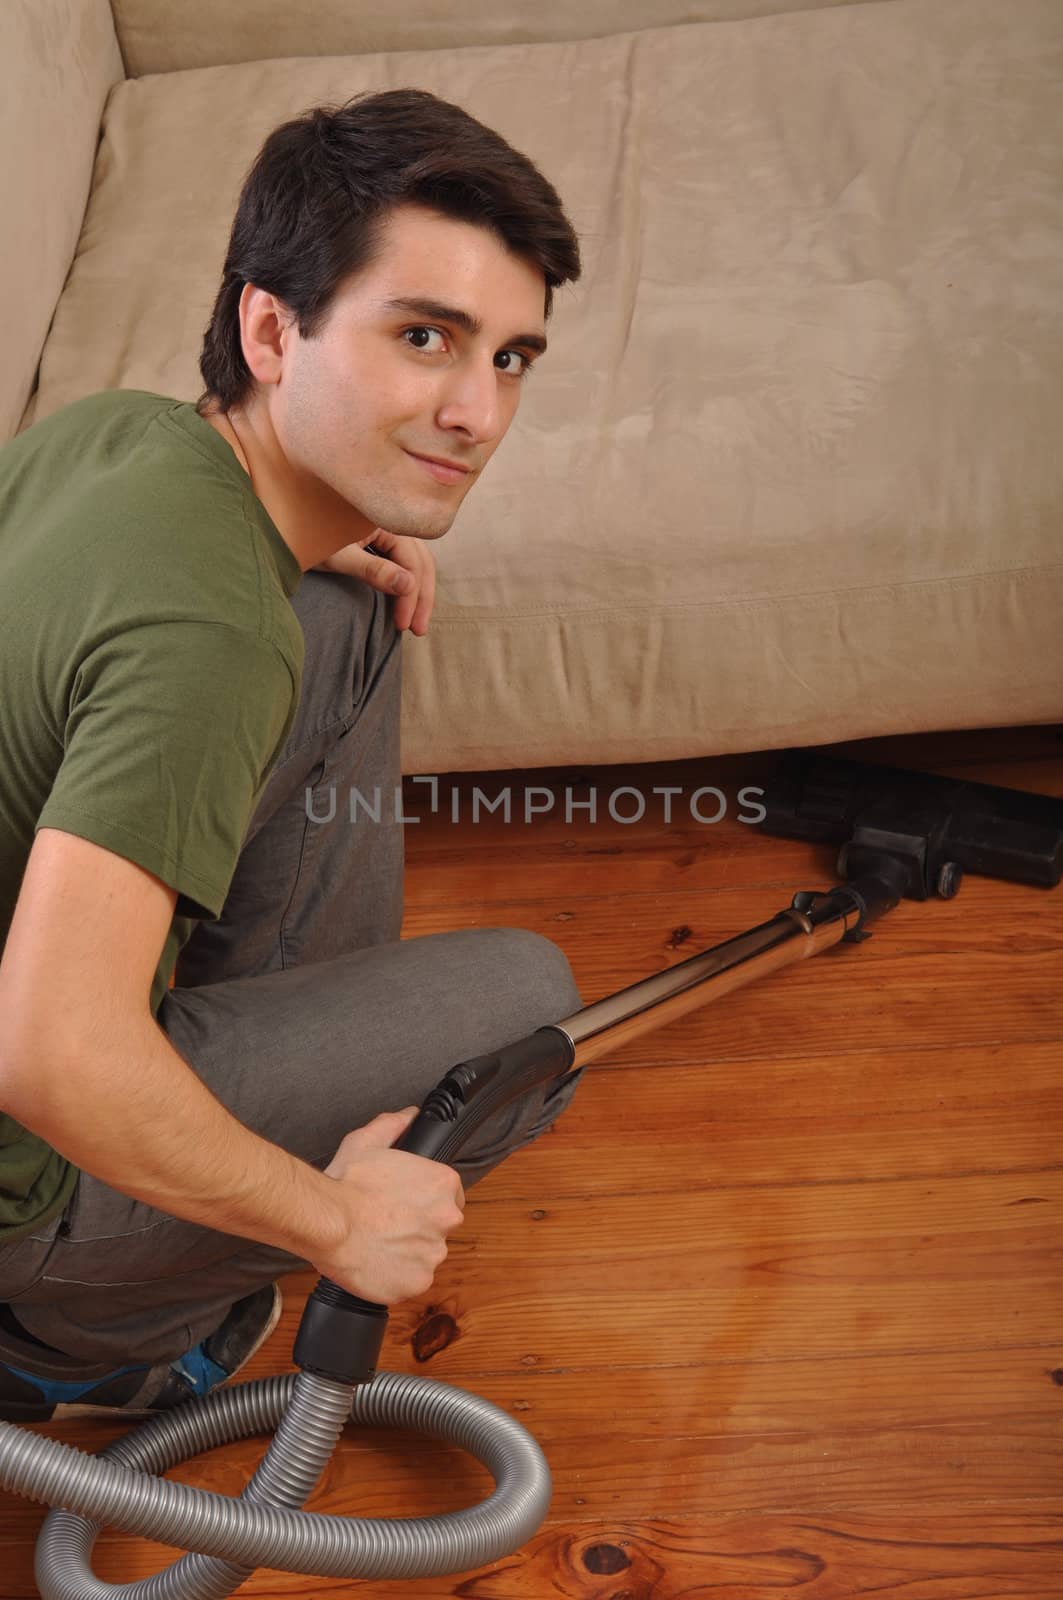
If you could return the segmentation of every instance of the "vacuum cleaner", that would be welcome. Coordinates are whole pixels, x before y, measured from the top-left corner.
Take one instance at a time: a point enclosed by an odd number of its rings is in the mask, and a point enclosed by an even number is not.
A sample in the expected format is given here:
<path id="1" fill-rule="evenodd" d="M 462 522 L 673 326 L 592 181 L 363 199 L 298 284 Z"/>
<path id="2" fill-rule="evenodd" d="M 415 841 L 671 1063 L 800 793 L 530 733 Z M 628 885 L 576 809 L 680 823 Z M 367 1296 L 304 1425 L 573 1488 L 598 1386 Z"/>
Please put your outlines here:
<path id="1" fill-rule="evenodd" d="M 309 1298 L 294 1347 L 296 1373 L 235 1385 L 157 1416 L 94 1456 L 8 1423 L 0 1423 L 0 1485 L 51 1506 L 37 1544 L 35 1572 L 42 1600 L 214 1600 L 233 1592 L 257 1565 L 321 1577 L 396 1579 L 464 1572 L 511 1553 L 532 1537 L 546 1515 L 551 1493 L 549 1467 L 536 1441 L 504 1412 L 477 1397 L 434 1381 L 376 1370 L 389 1312 L 321 1279 Z M 763 796 L 765 832 L 839 846 L 838 887 L 795 893 L 791 905 L 770 920 L 514 1042 L 453 1066 L 429 1095 L 398 1147 L 435 1160 L 452 1161 L 487 1117 L 536 1086 L 555 1084 L 620 1044 L 755 979 L 840 944 L 858 944 L 871 937 L 870 926 L 902 900 L 954 896 L 965 870 L 1051 888 L 1063 874 L 1063 800 L 791 750 Z M 470 1451 L 493 1475 L 495 1492 L 471 1509 L 419 1519 L 367 1519 L 313 1514 L 302 1511 L 349 1417 L 361 1425 L 398 1425 Z M 275 1437 L 242 1495 L 234 1500 L 158 1477 L 177 1462 L 222 1443 L 275 1429 Z M 99 1581 L 89 1565 L 93 1543 L 104 1524 L 192 1552 L 150 1579 L 116 1586 Z"/>

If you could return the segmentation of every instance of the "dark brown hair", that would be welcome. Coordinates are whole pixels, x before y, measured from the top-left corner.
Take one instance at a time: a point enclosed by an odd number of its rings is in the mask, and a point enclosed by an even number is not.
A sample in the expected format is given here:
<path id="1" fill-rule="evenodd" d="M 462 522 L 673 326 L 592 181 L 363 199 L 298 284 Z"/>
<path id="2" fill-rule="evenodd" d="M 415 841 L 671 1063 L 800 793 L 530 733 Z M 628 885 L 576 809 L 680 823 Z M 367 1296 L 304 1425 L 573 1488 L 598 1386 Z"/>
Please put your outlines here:
<path id="1" fill-rule="evenodd" d="M 487 227 L 514 253 L 544 272 L 546 317 L 550 315 L 553 289 L 580 276 L 579 244 L 555 190 L 527 157 L 457 106 L 421 90 L 403 89 L 357 96 L 341 106 L 319 106 L 276 128 L 267 138 L 242 188 L 217 296 L 198 364 L 206 389 L 196 405 L 200 414 L 217 402 L 224 410 L 245 400 L 254 383 L 242 352 L 238 302 L 247 282 L 276 295 L 294 314 L 301 337 L 312 338 L 321 330 L 339 286 L 373 260 L 387 214 L 399 204 L 416 203 L 453 218 Z"/>

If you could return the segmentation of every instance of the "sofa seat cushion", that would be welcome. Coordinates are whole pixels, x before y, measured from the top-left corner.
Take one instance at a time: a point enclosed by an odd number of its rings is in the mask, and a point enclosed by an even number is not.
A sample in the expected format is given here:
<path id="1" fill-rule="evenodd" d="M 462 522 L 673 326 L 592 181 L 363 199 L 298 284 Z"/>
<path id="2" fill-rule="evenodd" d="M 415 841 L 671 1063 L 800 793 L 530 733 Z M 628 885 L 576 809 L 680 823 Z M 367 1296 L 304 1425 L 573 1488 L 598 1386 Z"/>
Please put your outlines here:
<path id="1" fill-rule="evenodd" d="M 101 387 L 135 387 L 196 398 L 198 356 L 243 175 L 269 129 L 314 104 L 411 84 L 460 103 L 529 154 L 558 188 L 584 245 L 585 277 L 557 295 L 549 353 L 529 383 L 515 425 L 437 552 L 441 588 L 429 636 L 405 642 L 404 770 L 417 772 L 669 758 L 925 730 L 1055 720 L 1063 710 L 1063 454 L 1058 445 L 1063 303 L 1063 14 L 1057 0 L 888 0 L 723 23 L 694 24 L 566 43 L 255 62 L 126 81 L 111 96 L 81 243 L 46 346 L 32 419 Z"/>

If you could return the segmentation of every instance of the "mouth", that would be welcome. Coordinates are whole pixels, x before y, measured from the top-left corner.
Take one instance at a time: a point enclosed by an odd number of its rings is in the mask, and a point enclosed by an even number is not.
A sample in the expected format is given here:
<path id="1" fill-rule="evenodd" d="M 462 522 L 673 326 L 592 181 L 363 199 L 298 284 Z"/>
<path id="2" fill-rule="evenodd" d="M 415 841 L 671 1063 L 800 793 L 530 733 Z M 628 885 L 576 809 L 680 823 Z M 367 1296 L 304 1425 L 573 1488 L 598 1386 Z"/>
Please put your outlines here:
<path id="1" fill-rule="evenodd" d="M 444 458 L 434 458 L 420 455 L 410 451 L 404 451 L 409 457 L 420 465 L 439 482 L 451 485 L 461 483 L 469 477 L 472 469 L 457 464 Z"/>

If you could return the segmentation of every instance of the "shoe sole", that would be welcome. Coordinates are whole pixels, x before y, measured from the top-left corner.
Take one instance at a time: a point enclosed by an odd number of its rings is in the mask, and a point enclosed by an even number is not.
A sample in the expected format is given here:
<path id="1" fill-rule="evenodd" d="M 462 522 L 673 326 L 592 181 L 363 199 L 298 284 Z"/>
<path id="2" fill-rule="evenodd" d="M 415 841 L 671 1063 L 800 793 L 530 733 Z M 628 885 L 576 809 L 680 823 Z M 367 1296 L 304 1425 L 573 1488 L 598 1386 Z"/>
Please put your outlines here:
<path id="1" fill-rule="evenodd" d="M 15 1420 L 27 1423 L 46 1421 L 60 1421 L 86 1417 L 143 1419 L 164 1415 L 166 1410 L 100 1405 L 73 1402 L 57 1404 L 51 1409 L 27 1407 L 27 1411 L 38 1410 L 37 1416 L 26 1415 Z M 231 1385 L 242 1370 L 268 1339 L 278 1324 L 283 1308 L 283 1297 L 278 1285 L 274 1284 L 273 1306 L 260 1334 L 251 1348 L 226 1380 L 210 1392 L 217 1392 Z M 181 1407 L 170 1407 L 175 1411 Z"/>

